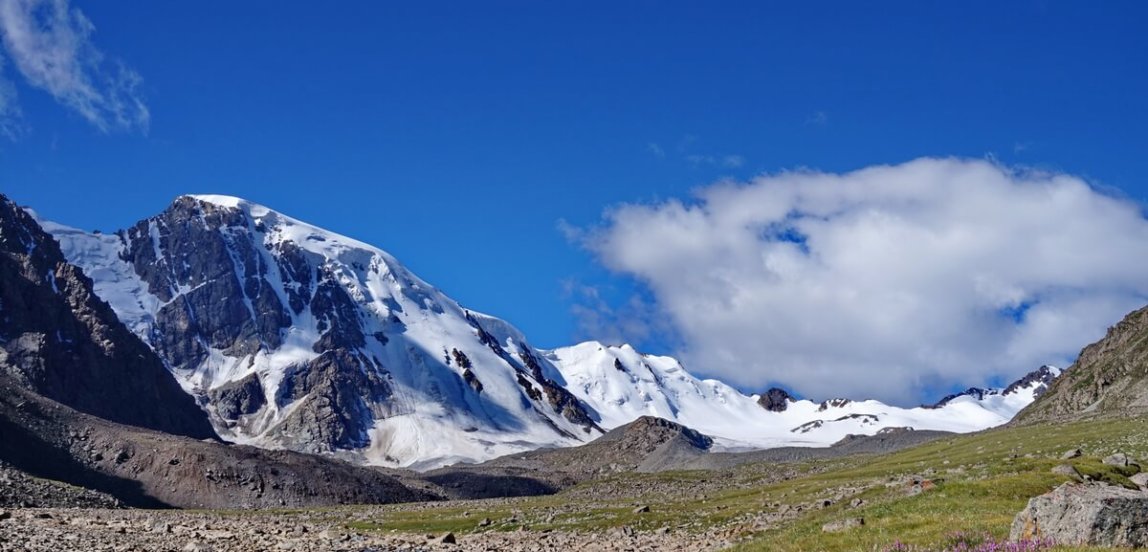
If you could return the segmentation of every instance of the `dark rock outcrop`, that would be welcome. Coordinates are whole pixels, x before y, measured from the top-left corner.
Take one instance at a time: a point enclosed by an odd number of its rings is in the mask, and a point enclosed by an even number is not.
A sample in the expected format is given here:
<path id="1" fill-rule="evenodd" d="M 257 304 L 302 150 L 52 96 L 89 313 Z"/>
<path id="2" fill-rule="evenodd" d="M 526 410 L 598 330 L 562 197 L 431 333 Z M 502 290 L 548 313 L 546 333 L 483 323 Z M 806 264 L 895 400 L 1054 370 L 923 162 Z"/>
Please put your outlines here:
<path id="1" fill-rule="evenodd" d="M 757 403 L 768 411 L 775 412 L 782 412 L 786 410 L 791 402 L 795 402 L 793 398 L 789 393 L 782 389 L 775 387 L 771 388 L 760 396 Z"/>
<path id="2" fill-rule="evenodd" d="M 391 387 L 375 366 L 369 366 L 363 356 L 340 349 L 325 352 L 317 358 L 289 369 L 279 387 L 276 401 L 282 407 L 302 400 L 280 424 L 275 434 L 292 437 L 285 444 L 297 450 L 315 453 L 328 452 L 338 449 L 351 449 L 365 447 L 370 443 L 368 432 L 376 418 L 383 418 L 392 414 L 385 399 L 391 395 Z"/>
<path id="3" fill-rule="evenodd" d="M 1143 523 L 1148 517 L 1148 493 L 1113 486 L 1066 483 L 1047 494 L 1031 499 L 1025 509 L 1016 516 L 1011 529 L 1010 540 L 1048 540 L 1060 546 L 1085 546 L 1138 548 L 1148 546 L 1148 524 Z"/>
<path id="4" fill-rule="evenodd" d="M 67 263 L 55 239 L 44 231 L 30 215 L 0 195 L 0 367 L 0 372 L 28 389 L 66 405 L 109 420 L 199 438 L 215 437 L 205 414 L 179 386 L 150 348 L 121 324 L 109 305 L 94 294 L 91 281 L 79 268 Z"/>

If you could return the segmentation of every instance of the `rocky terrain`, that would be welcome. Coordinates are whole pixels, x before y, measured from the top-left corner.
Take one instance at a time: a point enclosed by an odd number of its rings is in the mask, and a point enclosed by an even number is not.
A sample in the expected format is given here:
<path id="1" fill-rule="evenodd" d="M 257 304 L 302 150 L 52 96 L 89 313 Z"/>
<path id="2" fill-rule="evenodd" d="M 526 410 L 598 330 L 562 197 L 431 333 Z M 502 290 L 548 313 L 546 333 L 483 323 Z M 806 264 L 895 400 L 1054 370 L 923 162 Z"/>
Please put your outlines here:
<path id="1" fill-rule="evenodd" d="M 291 507 L 432 500 L 438 495 L 408 487 L 383 472 L 327 458 L 286 451 L 269 451 L 247 446 L 225 444 L 212 440 L 197 440 L 114 423 L 81 413 L 24 389 L 8 378 L 0 378 L 0 456 L 12 467 L 40 478 L 61 481 L 109 494 L 127 505 L 139 507 L 230 508 Z M 0 487 L 0 492 L 8 495 L 0 504 L 22 501 L 19 488 Z"/>
<path id="2" fill-rule="evenodd" d="M 683 531 L 635 531 L 627 527 L 606 533 L 567 531 L 507 531 L 499 529 L 472 533 L 393 534 L 347 529 L 347 522 L 362 522 L 384 516 L 393 511 L 360 508 L 351 510 L 296 512 L 255 512 L 240 514 L 204 512 L 118 510 L 69 510 L 33 509 L 0 513 L 0 551 L 56 552 L 60 550 L 164 552 L 259 552 L 273 550 L 372 552 L 416 552 L 441 550 L 486 552 L 492 550 L 515 552 L 582 550 L 604 552 L 645 550 L 692 551 L 716 549 L 730 544 L 718 535 Z M 475 524 L 481 522 L 476 513 Z"/>
<path id="3" fill-rule="evenodd" d="M 22 386 L 81 411 L 114 421 L 203 439 L 216 436 L 202 410 L 185 394 L 150 348 L 121 324 L 113 310 L 94 293 L 91 280 L 80 270 L 66 261 L 55 239 L 41 229 L 31 216 L 0 194 L 0 313 L 0 373 L 20 382 Z"/>
<path id="4" fill-rule="evenodd" d="M 1148 410 L 1148 306 L 1129 314 L 1109 330 L 1103 339 L 1084 348 L 1075 363 L 1069 368 L 1031 405 L 1016 416 L 1013 423 L 1024 424 L 1098 416 L 1131 414 Z"/>

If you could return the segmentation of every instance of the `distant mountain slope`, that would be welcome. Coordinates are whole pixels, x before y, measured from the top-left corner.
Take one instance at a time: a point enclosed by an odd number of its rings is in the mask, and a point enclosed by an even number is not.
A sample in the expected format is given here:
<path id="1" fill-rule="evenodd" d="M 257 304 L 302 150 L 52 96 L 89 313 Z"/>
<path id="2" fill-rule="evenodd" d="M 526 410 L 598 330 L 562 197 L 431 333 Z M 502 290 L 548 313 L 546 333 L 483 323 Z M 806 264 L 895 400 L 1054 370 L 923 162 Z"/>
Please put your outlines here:
<path id="1" fill-rule="evenodd" d="M 25 211 L 0 194 L 0 374 L 6 375 L 30 390 L 77 409 L 112 421 L 200 438 L 216 436 L 202 411 L 179 387 L 154 352 L 121 324 L 113 310 L 93 292 L 91 281 L 77 268 L 67 262 L 57 243 Z"/>
<path id="2" fill-rule="evenodd" d="M 1084 348 L 1075 363 L 1041 396 L 1030 406 L 1018 414 L 1015 421 L 1020 424 L 1052 420 L 1063 420 L 1089 416 L 1124 415 L 1148 410 L 1148 306 L 1129 314 L 1109 330 L 1103 339 Z"/>
<path id="3" fill-rule="evenodd" d="M 250 202 L 223 196 L 182 196 L 162 213 L 115 234 L 100 236 L 45 222 L 71 259 L 95 276 L 97 292 L 111 303 L 123 321 L 153 347 L 187 391 L 203 401 L 219 434 L 237 442 L 311 452 L 336 452 L 366 463 L 396 466 L 429 467 L 464 460 L 479 460 L 542 446 L 573 445 L 602 434 L 564 387 L 559 373 L 528 344 L 522 334 L 503 321 L 465 310 L 378 248 L 320 229 Z"/>
<path id="4" fill-rule="evenodd" d="M 875 401 L 830 400 L 819 403 L 807 400 L 796 401 L 777 389 L 766 397 L 748 396 L 717 380 L 700 380 L 691 375 L 673 358 L 640 354 L 630 346 L 613 347 L 590 342 L 548 352 L 545 356 L 560 370 L 569 390 L 586 404 L 593 419 L 606 429 L 616 428 L 642 416 L 655 416 L 670 420 L 715 438 L 720 448 L 734 449 L 791 446 L 828 446 L 850 435 L 872 435 L 885 428 L 896 427 L 957 432 L 969 432 L 1004 424 L 1043 391 L 1060 370 L 1044 366 L 1003 389 L 977 389 L 948 397 L 935 407 L 900 408 Z"/>

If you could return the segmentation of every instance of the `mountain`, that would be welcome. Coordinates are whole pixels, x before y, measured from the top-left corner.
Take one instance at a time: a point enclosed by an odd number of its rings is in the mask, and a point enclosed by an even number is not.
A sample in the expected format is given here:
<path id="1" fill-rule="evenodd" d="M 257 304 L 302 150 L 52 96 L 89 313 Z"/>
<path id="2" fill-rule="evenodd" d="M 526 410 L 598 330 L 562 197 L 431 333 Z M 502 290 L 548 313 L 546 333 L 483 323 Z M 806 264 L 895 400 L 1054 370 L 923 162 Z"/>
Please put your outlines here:
<path id="1" fill-rule="evenodd" d="M 854 434 L 872 435 L 886 428 L 903 427 L 954 432 L 970 432 L 1004 424 L 1045 389 L 1048 381 L 1060 373 L 1056 368 L 1044 366 L 1004 388 L 952 395 L 934 407 L 902 408 L 871 400 L 834 399 L 821 402 L 794 399 L 782 390 L 773 389 L 763 395 L 748 396 L 719 381 L 694 378 L 674 357 L 643 355 L 629 346 L 615 347 L 590 342 L 551 351 L 544 356 L 558 368 L 572 393 L 585 403 L 591 416 L 601 427 L 612 430 L 642 416 L 654 416 L 670 420 L 715 438 L 718 449 L 733 450 L 787 446 L 827 446 Z"/>
<path id="2" fill-rule="evenodd" d="M 1107 331 L 1105 337 L 1083 349 L 1075 362 L 1036 401 L 1016 416 L 1016 423 L 1023 424 L 1054 420 L 1060 421 L 1090 416 L 1127 415 L 1148 410 L 1148 306 L 1130 313 Z"/>
<path id="3" fill-rule="evenodd" d="M 123 322 L 154 349 L 186 391 L 203 403 L 218 434 L 234 442 L 317 453 L 335 452 L 349 459 L 378 465 L 428 467 L 464 460 L 478 460 L 545 446 L 574 445 L 603 433 L 564 386 L 560 373 L 507 322 L 467 310 L 407 270 L 390 255 L 374 247 L 309 225 L 248 201 L 222 196 L 181 196 L 162 213 L 114 234 L 90 234 L 44 221 L 70 259 L 95 277 L 97 294 L 109 301 Z"/>
<path id="4" fill-rule="evenodd" d="M 1002 389 L 990 389 L 971 387 L 962 392 L 948 395 L 932 405 L 925 407 L 935 409 L 940 408 L 961 397 L 970 397 L 980 402 L 998 400 L 992 397 L 1008 397 L 1012 395 L 1023 397 L 1025 404 L 1030 403 L 1042 394 L 1047 391 L 1050 385 L 1061 375 L 1062 371 L 1057 367 L 1045 365 L 1014 382 Z"/>
<path id="5" fill-rule="evenodd" d="M 427 469 L 459 462 L 478 462 L 530 450 L 580 445 L 644 416 L 660 417 L 712 437 L 715 451 L 785 446 L 827 446 L 853 434 L 871 434 L 890 427 L 966 432 L 1004 424 L 1044 386 L 1037 376 L 1006 389 L 951 397 L 940 407 L 904 409 L 873 401 L 830 400 L 821 403 L 795 399 L 780 389 L 750 397 L 716 380 L 698 380 L 673 358 L 643 355 L 628 346 L 610 347 L 594 342 L 547 351 L 534 349 L 517 329 L 504 321 L 466 309 L 418 277 L 380 249 L 297 220 L 251 202 L 227 196 L 181 196 L 160 214 L 112 234 L 89 233 L 45 221 L 40 222 L 58 239 L 67 258 L 93 276 L 96 293 L 108 301 L 124 323 L 156 352 L 184 389 L 204 407 L 216 431 L 227 440 L 263 447 L 332 454 L 358 463 Z"/>
<path id="6" fill-rule="evenodd" d="M 29 214 L 0 194 L 0 371 L 0 375 L 16 380 L 23 387 L 78 410 L 113 421 L 198 438 L 216 436 L 195 400 L 184 393 L 149 347 L 121 324 L 112 309 L 94 293 L 91 280 L 79 269 L 67 262 L 57 243 Z"/>

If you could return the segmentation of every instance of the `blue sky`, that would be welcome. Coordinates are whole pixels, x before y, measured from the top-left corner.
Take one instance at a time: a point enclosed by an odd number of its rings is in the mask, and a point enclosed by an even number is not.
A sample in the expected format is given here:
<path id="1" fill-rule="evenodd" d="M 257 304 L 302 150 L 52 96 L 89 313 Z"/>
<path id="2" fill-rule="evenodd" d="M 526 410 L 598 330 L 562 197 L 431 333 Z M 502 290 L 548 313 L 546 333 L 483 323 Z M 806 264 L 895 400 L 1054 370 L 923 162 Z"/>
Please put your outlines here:
<path id="1" fill-rule="evenodd" d="M 71 0 L 95 29 L 84 38 L 105 57 L 86 69 L 98 85 L 102 76 L 127 69 L 140 80 L 127 96 L 145 103 L 148 116 L 101 126 L 22 73 L 9 35 L 2 68 L 20 114 L 8 117 L 17 130 L 0 143 L 1 191 L 52 219 L 83 228 L 116 229 L 159 211 L 179 193 L 235 194 L 382 247 L 463 304 L 508 319 L 543 347 L 563 345 L 594 331 L 571 310 L 586 299 L 568 288 L 595 289 L 619 313 L 634 292 L 657 304 L 659 291 L 633 284 L 646 278 L 568 240 L 559 221 L 583 229 L 604 224 L 603 211 L 623 203 L 658 204 L 729 177 L 743 182 L 757 175 L 804 167 L 836 173 L 927 156 L 984 159 L 1071 174 L 1138 205 L 1148 200 L 1148 107 L 1148 36 L 1142 30 L 1148 8 L 1137 2 L 806 2 L 349 2 L 330 5 L 291 1 L 126 3 Z M 672 323 L 667 331 L 639 331 L 629 338 L 656 352 L 675 352 Z M 52 1 L 0 0 L 11 11 Z"/>

